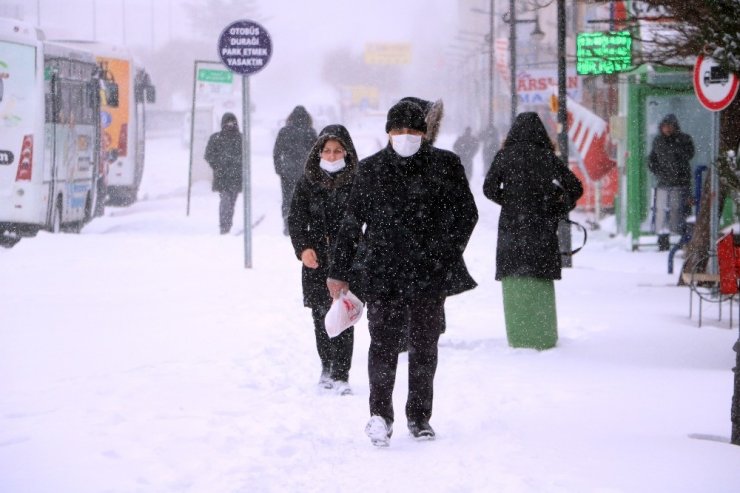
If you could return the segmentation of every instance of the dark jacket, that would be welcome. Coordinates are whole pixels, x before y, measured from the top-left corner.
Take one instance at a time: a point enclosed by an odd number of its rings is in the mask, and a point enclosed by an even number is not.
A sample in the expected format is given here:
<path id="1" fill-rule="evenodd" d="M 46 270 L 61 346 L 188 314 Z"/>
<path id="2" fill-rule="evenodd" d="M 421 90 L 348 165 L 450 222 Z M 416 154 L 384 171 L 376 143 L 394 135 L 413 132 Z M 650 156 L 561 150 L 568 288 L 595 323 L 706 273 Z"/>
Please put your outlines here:
<path id="1" fill-rule="evenodd" d="M 275 171 L 281 178 L 295 182 L 303 173 L 307 157 L 317 138 L 316 132 L 312 126 L 312 121 L 310 116 L 303 106 L 297 106 L 290 114 L 284 127 L 279 130 L 274 146 L 273 156 Z"/>
<path id="2" fill-rule="evenodd" d="M 455 141 L 453 145 L 453 150 L 460 158 L 464 165 L 472 165 L 472 161 L 479 148 L 479 140 L 473 135 L 468 127 L 463 135 L 459 136 Z"/>
<path id="3" fill-rule="evenodd" d="M 428 142 L 423 142 L 419 152 L 407 158 L 400 157 L 390 146 L 361 161 L 349 201 L 348 207 L 337 238 L 329 274 L 332 278 L 348 281 L 353 292 L 352 279 L 359 260 L 366 274 L 362 290 L 367 300 L 390 299 L 417 299 L 449 295 L 453 267 L 462 265 L 462 255 L 478 218 L 477 210 L 459 159 L 455 154 L 432 147 Z M 364 225 L 363 239 L 365 254 L 357 255 L 357 241 Z"/>
<path id="4" fill-rule="evenodd" d="M 212 186 L 213 191 L 228 191 L 237 192 L 242 190 L 242 136 L 239 130 L 236 118 L 232 113 L 225 113 L 222 118 L 221 126 L 222 130 L 211 135 L 207 144 L 204 158 L 213 170 L 214 175 Z"/>
<path id="5" fill-rule="evenodd" d="M 648 160 L 648 168 L 656 177 L 658 187 L 691 187 L 691 168 L 690 161 L 693 157 L 695 152 L 693 141 L 689 135 L 682 132 L 675 114 L 669 114 L 661 121 L 659 128 L 666 124 L 672 124 L 675 130 L 672 135 L 664 135 L 659 129 L 659 134 L 654 138 L 651 151 Z"/>
<path id="6" fill-rule="evenodd" d="M 543 279 L 561 279 L 561 258 L 557 234 L 558 221 L 573 208 L 583 192 L 581 182 L 555 154 L 543 124 L 536 113 L 523 113 L 518 116 L 507 137 L 503 147 L 496 155 L 484 182 L 483 190 L 486 197 L 502 206 L 499 219 L 496 258 L 496 280 L 507 277 L 531 277 Z"/>
<path id="7" fill-rule="evenodd" d="M 305 306 L 312 307 L 330 306 L 331 300 L 326 284 L 329 261 L 330 246 L 336 237 L 352 187 L 352 182 L 356 172 L 358 160 L 354 146 L 346 128 L 340 125 L 330 125 L 322 130 L 306 161 L 304 174 L 299 180 L 294 191 L 288 221 L 290 235 L 296 256 L 300 259 L 303 251 L 311 247 L 316 253 L 319 267 L 315 269 L 302 266 L 302 283 Z M 320 152 L 326 142 L 331 139 L 339 141 L 347 152 L 345 159 L 346 167 L 331 175 L 319 167 Z"/>

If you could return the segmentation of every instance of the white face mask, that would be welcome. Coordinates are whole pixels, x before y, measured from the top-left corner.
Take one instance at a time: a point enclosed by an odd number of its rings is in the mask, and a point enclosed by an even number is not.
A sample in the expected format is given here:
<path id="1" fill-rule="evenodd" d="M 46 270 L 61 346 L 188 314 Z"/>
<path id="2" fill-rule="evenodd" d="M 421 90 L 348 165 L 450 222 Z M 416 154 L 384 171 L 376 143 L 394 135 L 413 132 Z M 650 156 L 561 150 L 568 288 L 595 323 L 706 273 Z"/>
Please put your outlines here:
<path id="1" fill-rule="evenodd" d="M 344 168 L 346 164 L 344 159 L 339 159 L 335 161 L 331 162 L 320 158 L 319 166 L 326 171 L 330 173 L 334 173 Z"/>
<path id="2" fill-rule="evenodd" d="M 409 157 L 416 153 L 420 148 L 422 140 L 421 136 L 406 134 L 402 134 L 398 135 L 391 135 L 391 141 L 392 147 L 396 153 L 403 157 Z"/>

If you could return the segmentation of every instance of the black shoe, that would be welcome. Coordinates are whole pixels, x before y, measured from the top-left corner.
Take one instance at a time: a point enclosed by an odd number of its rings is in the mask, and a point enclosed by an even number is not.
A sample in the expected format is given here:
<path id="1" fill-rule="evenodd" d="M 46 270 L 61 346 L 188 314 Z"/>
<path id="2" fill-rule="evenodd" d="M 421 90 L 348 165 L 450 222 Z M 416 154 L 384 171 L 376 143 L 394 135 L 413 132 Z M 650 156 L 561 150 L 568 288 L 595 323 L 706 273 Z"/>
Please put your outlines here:
<path id="1" fill-rule="evenodd" d="M 417 441 L 429 441 L 434 440 L 436 435 L 433 429 L 427 421 L 420 421 L 416 422 L 409 422 L 408 427 L 410 435 Z"/>
<path id="2" fill-rule="evenodd" d="M 669 235 L 665 234 L 661 234 L 659 235 L 658 236 L 658 250 L 661 251 L 666 251 L 670 250 L 670 239 Z"/>

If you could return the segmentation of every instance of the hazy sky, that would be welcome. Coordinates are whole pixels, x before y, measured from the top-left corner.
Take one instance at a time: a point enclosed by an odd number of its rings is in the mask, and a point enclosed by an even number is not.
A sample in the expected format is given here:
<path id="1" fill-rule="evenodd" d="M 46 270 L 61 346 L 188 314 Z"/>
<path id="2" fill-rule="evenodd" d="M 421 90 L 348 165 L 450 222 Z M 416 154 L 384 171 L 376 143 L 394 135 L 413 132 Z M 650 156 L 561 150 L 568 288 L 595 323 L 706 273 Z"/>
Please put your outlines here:
<path id="1" fill-rule="evenodd" d="M 451 0 L 266 0 L 259 2 L 260 21 L 270 33 L 273 43 L 273 55 L 269 65 L 251 80 L 255 100 L 269 103 L 278 112 L 286 113 L 299 100 L 320 100 L 333 98 L 332 89 L 321 85 L 319 74 L 325 53 L 333 48 L 347 46 L 360 54 L 366 43 L 410 42 L 415 45 L 413 63 L 429 68 L 430 78 L 438 74 L 437 60 L 421 60 L 419 46 L 437 44 L 442 47 L 450 43 L 456 30 L 457 1 Z M 159 48 L 171 40 L 192 37 L 192 23 L 183 6 L 195 0 L 0 0 L 0 14 L 17 9 L 26 21 L 36 24 L 39 19 L 41 26 L 50 37 L 75 37 L 128 45 L 140 50 Z M 434 99 L 435 94 L 424 94 L 423 81 L 419 81 L 398 97 L 413 94 Z M 215 60 L 217 36 L 213 38 Z M 279 95 L 289 87 L 291 94 Z"/>

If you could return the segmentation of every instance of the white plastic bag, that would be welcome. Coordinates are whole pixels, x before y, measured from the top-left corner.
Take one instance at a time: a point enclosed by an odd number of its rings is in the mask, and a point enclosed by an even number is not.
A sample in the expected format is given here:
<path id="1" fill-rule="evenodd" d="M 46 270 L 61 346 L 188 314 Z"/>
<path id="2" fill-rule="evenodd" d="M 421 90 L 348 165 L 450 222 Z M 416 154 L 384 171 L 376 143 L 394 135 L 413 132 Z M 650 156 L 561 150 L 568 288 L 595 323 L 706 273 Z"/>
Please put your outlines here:
<path id="1" fill-rule="evenodd" d="M 331 306 L 325 317 L 325 328 L 329 337 L 336 337 L 348 328 L 354 325 L 361 318 L 364 308 L 363 304 L 350 290 L 345 293 L 343 291 L 338 298 L 333 301 Z"/>

